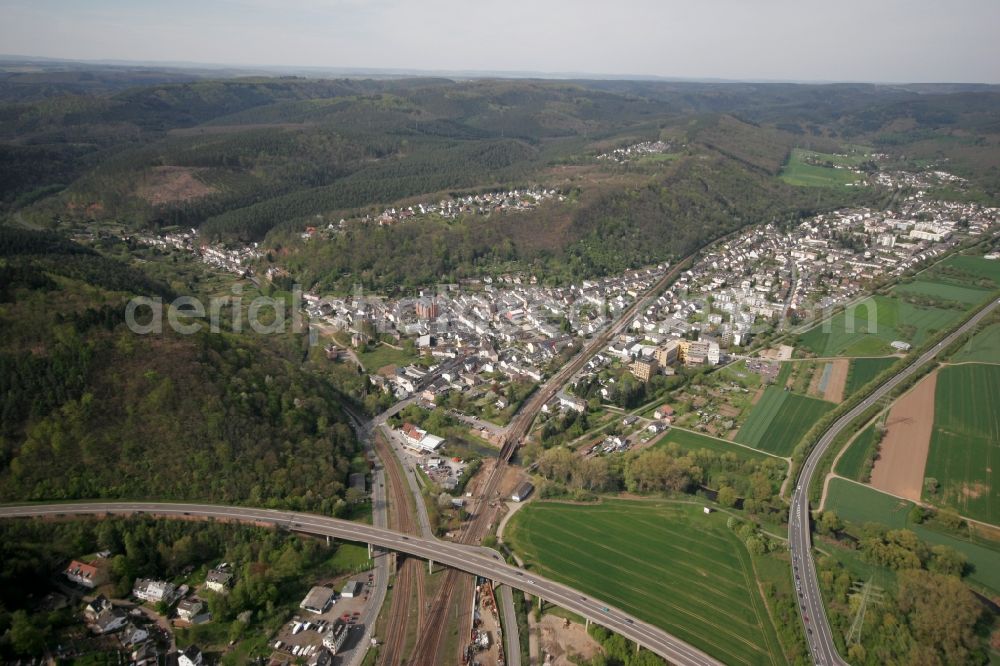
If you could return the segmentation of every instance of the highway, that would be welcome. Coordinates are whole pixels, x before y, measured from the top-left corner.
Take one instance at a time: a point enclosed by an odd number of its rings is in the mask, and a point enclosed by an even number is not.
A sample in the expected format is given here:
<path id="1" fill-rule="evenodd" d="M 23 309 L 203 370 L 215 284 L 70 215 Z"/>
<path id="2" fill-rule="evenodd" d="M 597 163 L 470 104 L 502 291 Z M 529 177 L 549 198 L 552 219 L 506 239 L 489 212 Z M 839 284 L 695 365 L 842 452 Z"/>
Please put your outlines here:
<path id="1" fill-rule="evenodd" d="M 170 518 L 198 518 L 250 523 L 287 529 L 298 532 L 369 544 L 426 559 L 520 589 L 549 601 L 604 626 L 679 666 L 704 666 L 721 664 L 717 660 L 662 630 L 646 623 L 604 602 L 587 596 L 577 590 L 507 564 L 496 554 L 482 548 L 403 534 L 379 527 L 309 513 L 206 504 L 138 502 L 84 502 L 22 505 L 0 507 L 0 518 L 129 515 L 141 514 Z"/>
<path id="2" fill-rule="evenodd" d="M 800 616 L 805 627 L 810 651 L 816 664 L 827 666 L 846 664 L 837 651 L 819 587 L 815 563 L 812 557 L 809 500 L 809 487 L 824 455 L 838 435 L 857 418 L 949 346 L 958 338 L 973 328 L 1000 305 L 1000 300 L 989 303 L 964 324 L 956 329 L 941 342 L 923 353 L 911 364 L 880 386 L 854 408 L 837 420 L 823 435 L 808 456 L 800 472 L 797 485 L 792 497 L 789 518 L 789 543 L 792 556 L 793 572 L 800 599 Z"/>

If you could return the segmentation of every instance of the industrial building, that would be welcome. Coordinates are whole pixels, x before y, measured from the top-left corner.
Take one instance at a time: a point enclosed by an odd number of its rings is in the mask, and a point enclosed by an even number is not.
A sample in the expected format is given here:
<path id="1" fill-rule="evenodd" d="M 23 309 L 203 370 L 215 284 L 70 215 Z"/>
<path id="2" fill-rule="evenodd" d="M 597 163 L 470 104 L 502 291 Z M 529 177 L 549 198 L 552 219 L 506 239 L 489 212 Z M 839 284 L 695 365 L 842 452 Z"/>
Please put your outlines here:
<path id="1" fill-rule="evenodd" d="M 323 614 L 334 602 L 334 592 L 329 588 L 321 586 L 314 586 L 300 604 L 300 608 L 315 614 Z"/>
<path id="2" fill-rule="evenodd" d="M 362 592 L 363 588 L 363 584 L 359 581 L 352 580 L 345 583 L 340 595 L 344 598 L 351 598 L 359 596 Z"/>

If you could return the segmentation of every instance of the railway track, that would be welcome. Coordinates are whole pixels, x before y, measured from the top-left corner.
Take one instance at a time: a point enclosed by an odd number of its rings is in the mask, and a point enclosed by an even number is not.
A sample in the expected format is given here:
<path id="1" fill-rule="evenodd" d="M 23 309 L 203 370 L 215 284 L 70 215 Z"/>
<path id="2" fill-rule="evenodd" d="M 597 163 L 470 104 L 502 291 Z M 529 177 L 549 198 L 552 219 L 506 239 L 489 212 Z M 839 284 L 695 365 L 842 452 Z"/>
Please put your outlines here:
<path id="1" fill-rule="evenodd" d="M 624 311 L 614 323 L 592 340 L 528 399 L 511 421 L 503 437 L 497 462 L 490 472 L 480 495 L 479 506 L 473 519 L 464 526 L 458 542 L 469 545 L 481 543 L 495 519 L 500 497 L 499 487 L 509 462 L 523 441 L 542 406 L 558 393 L 567 382 L 599 351 L 613 338 L 627 329 L 636 314 L 692 263 L 694 253 L 677 263 L 641 297 Z M 447 611 L 456 595 L 454 588 L 461 578 L 472 579 L 467 574 L 450 570 L 435 598 L 429 620 L 417 643 L 415 666 L 433 666 L 443 662 L 437 658 L 447 627 Z M 467 621 L 459 624 L 461 632 L 468 625 Z M 470 596 L 472 587 L 468 584 L 466 596 Z M 466 597 L 457 597 L 464 602 Z"/>
<path id="2" fill-rule="evenodd" d="M 379 663 L 389 666 L 396 666 L 406 663 L 405 649 L 407 630 L 412 612 L 411 605 L 414 594 L 417 598 L 417 621 L 418 633 L 423 621 L 423 585 L 420 561 L 406 558 L 397 567 L 397 573 Z M 417 523 L 412 511 L 400 464 L 380 433 L 375 433 L 374 438 L 375 449 L 384 466 L 390 507 L 389 523 L 394 529 L 411 534 L 418 535 Z"/>

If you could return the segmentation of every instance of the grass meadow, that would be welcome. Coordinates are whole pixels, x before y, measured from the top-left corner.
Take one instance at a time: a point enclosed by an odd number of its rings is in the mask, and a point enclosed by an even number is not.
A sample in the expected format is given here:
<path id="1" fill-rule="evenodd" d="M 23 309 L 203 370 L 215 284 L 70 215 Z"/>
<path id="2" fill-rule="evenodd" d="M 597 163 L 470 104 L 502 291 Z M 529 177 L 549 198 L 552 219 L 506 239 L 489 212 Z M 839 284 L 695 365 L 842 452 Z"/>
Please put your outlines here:
<path id="1" fill-rule="evenodd" d="M 859 390 L 881 373 L 886 370 L 899 360 L 897 357 L 858 358 L 851 360 L 845 390 L 845 397 L 849 396 Z"/>
<path id="2" fill-rule="evenodd" d="M 834 407 L 833 403 L 792 393 L 776 386 L 769 386 L 751 412 L 747 420 L 736 436 L 736 441 L 777 455 L 788 456 L 806 433 L 825 413 Z"/>
<path id="3" fill-rule="evenodd" d="M 990 298 L 992 290 L 976 287 L 964 286 L 936 280 L 917 279 L 911 282 L 902 283 L 893 288 L 893 294 L 920 296 L 938 300 L 956 302 L 971 306 L 983 303 Z"/>
<path id="4" fill-rule="evenodd" d="M 877 442 L 875 423 L 871 423 L 858 434 L 840 457 L 835 468 L 835 473 L 846 478 L 862 482 L 865 471 L 865 463 L 869 458 Z"/>
<path id="5" fill-rule="evenodd" d="M 848 311 L 836 314 L 828 325 L 820 324 L 800 335 L 797 345 L 821 357 L 848 356 L 872 356 L 888 354 L 893 351 L 889 345 L 892 341 L 902 339 L 917 347 L 933 333 L 947 327 L 963 315 L 960 310 L 918 306 L 906 302 L 898 298 L 877 295 L 863 301 Z M 912 329 L 912 335 L 903 335 L 904 329 Z"/>
<path id="6" fill-rule="evenodd" d="M 1000 324 L 993 324 L 984 328 L 975 335 L 950 358 L 954 362 L 967 362 L 1000 363 Z"/>
<path id="7" fill-rule="evenodd" d="M 967 580 L 975 588 L 992 596 L 1000 592 L 1000 543 L 979 538 L 971 534 L 961 536 L 935 531 L 921 524 L 911 523 L 909 515 L 914 503 L 885 494 L 870 487 L 834 477 L 830 482 L 825 508 L 834 511 L 843 519 L 853 524 L 852 531 L 857 535 L 857 528 L 867 522 L 879 523 L 894 529 L 908 529 L 914 531 L 923 540 L 933 545 L 940 544 L 949 546 L 965 554 L 971 567 Z"/>
<path id="8" fill-rule="evenodd" d="M 807 163 L 813 160 L 846 166 L 853 165 L 853 160 L 841 158 L 835 155 L 819 153 L 797 148 L 792 151 L 787 163 L 781 171 L 780 178 L 787 183 L 796 186 L 842 187 L 860 180 L 859 176 L 846 168 L 839 169 L 831 167 Z"/>
<path id="9" fill-rule="evenodd" d="M 532 568 L 662 628 L 729 665 L 778 664 L 785 660 L 758 586 L 750 556 L 739 539 L 726 526 L 725 514 L 704 515 L 699 505 L 607 499 L 597 506 L 546 502 L 534 502 L 513 516 L 506 538 Z"/>
<path id="10" fill-rule="evenodd" d="M 914 280 L 901 283 L 894 287 L 890 296 L 878 295 L 868 298 L 851 308 L 851 313 L 838 313 L 825 328 L 822 323 L 799 336 L 798 346 L 819 356 L 875 356 L 891 353 L 889 343 L 899 338 L 919 347 L 930 334 L 947 327 L 961 317 L 963 312 L 989 300 L 1000 284 L 1000 261 L 990 261 L 978 256 L 959 255 L 950 257 L 918 274 Z M 945 302 L 958 304 L 961 308 L 935 307 Z M 908 302 L 920 298 L 920 305 Z"/>
<path id="11" fill-rule="evenodd" d="M 950 507 L 971 518 L 1000 525 L 1000 407 L 1000 365 L 964 364 L 944 367 L 939 371 L 935 396 L 934 427 L 924 476 L 938 480 L 938 490 L 930 495 L 926 492 L 923 500 Z"/>
<path id="12" fill-rule="evenodd" d="M 687 430 L 671 428 L 655 446 L 660 446 L 672 443 L 678 445 L 681 449 L 691 451 L 706 449 L 719 453 L 731 453 L 741 458 L 751 460 L 764 460 L 773 456 L 765 452 L 730 443 Z"/>
<path id="13" fill-rule="evenodd" d="M 408 353 L 403 350 L 394 348 L 384 344 L 379 344 L 368 351 L 358 354 L 360 360 L 367 370 L 374 372 L 383 367 L 389 365 L 406 366 L 420 359 L 416 354 Z"/>

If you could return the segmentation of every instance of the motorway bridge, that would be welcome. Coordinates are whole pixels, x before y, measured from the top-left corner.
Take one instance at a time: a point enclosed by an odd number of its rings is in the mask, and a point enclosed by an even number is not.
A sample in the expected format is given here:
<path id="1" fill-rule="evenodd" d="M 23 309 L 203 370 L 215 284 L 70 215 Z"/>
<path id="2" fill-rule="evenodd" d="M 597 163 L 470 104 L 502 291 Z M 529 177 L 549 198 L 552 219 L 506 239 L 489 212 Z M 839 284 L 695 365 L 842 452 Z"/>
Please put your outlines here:
<path id="1" fill-rule="evenodd" d="M 528 571 L 506 564 L 497 553 L 484 548 L 407 535 L 378 527 L 309 513 L 206 504 L 138 502 L 84 502 L 22 505 L 0 507 L 0 518 L 129 515 L 146 515 L 169 518 L 211 519 L 255 524 L 362 543 L 423 558 L 523 590 L 604 626 L 679 666 L 717 666 L 720 662 L 668 633 L 602 601 Z"/>

